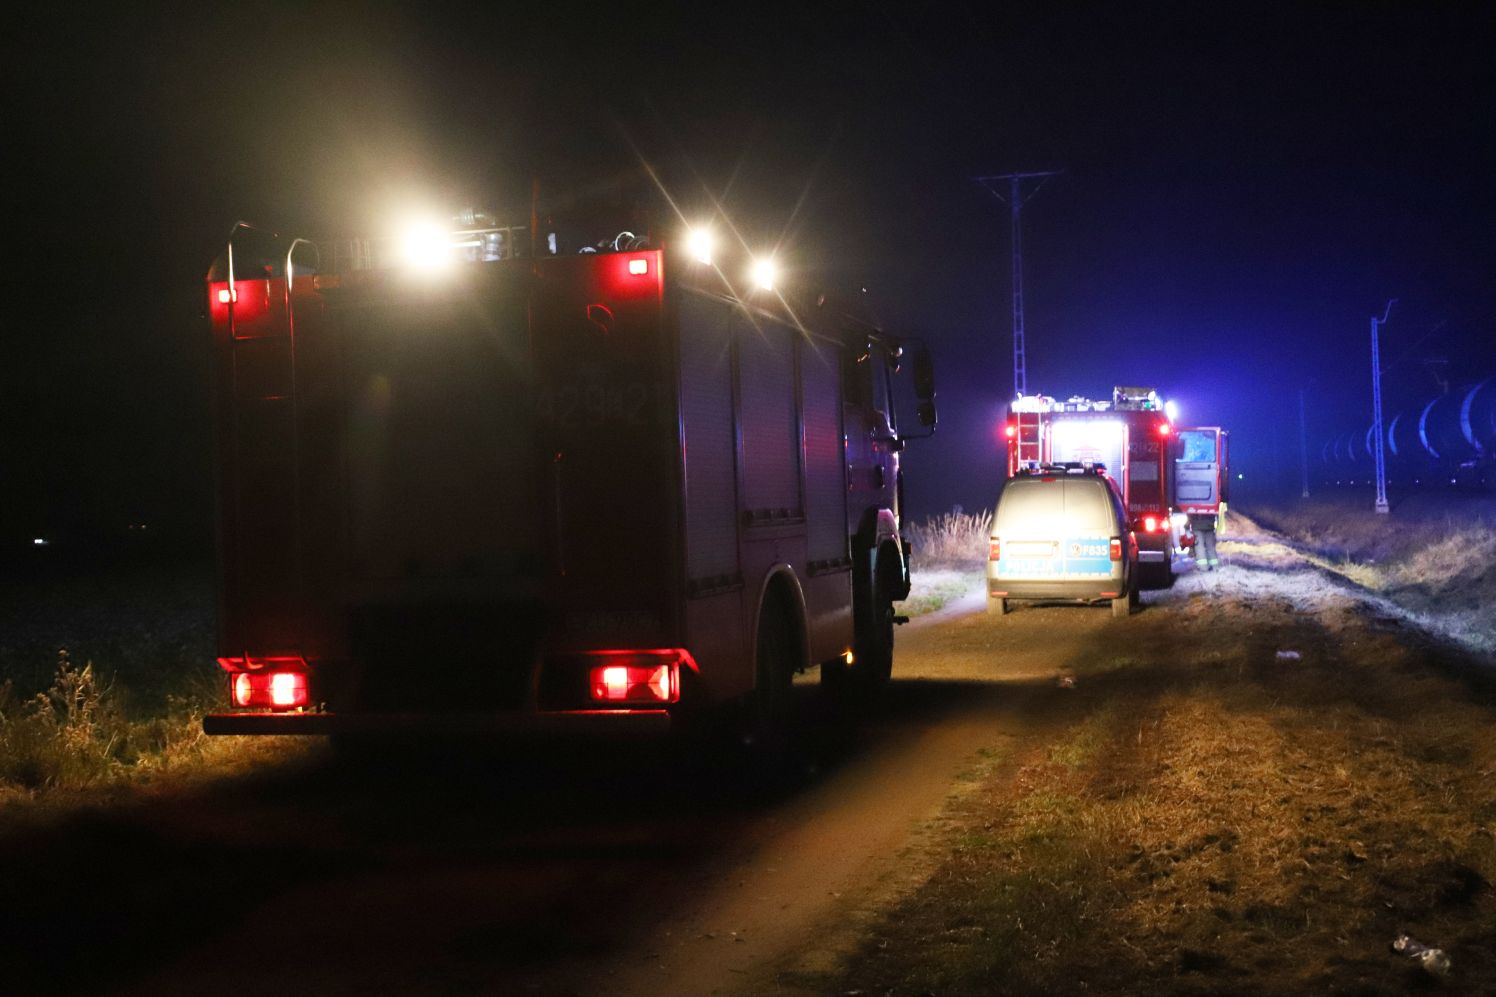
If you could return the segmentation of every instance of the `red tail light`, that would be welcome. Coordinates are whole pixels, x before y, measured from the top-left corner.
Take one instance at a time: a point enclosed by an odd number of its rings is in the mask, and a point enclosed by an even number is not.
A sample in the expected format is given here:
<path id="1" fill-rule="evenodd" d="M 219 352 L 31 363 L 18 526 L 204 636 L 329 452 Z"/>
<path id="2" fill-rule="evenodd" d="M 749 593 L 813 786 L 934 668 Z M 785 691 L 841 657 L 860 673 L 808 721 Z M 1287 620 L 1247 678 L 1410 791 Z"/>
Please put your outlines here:
<path id="1" fill-rule="evenodd" d="M 303 672 L 277 671 L 239 672 L 231 680 L 232 703 L 237 707 L 245 708 L 254 707 L 276 709 L 290 709 L 307 706 L 310 702 L 307 675 Z"/>
<path id="2" fill-rule="evenodd" d="M 1163 436 L 1168 436 L 1171 431 L 1171 427 L 1169 423 L 1165 422 L 1159 422 L 1157 429 L 1158 435 Z"/>
<path id="3" fill-rule="evenodd" d="M 683 649 L 659 649 L 661 650 L 592 652 L 589 656 L 601 662 L 588 671 L 591 698 L 597 702 L 615 704 L 658 704 L 678 702 L 680 697 L 680 666 L 684 662 L 688 668 L 695 669 L 694 659 Z"/>
<path id="4" fill-rule="evenodd" d="M 990 538 L 989 543 L 989 561 L 997 561 L 1001 559 L 1000 550 L 1000 538 Z"/>
<path id="5" fill-rule="evenodd" d="M 1017 428 L 1015 424 L 1011 423 L 1006 425 L 1004 432 L 1007 438 L 1012 439 L 1016 437 L 1017 433 Z"/>
<path id="6" fill-rule="evenodd" d="M 1111 561 L 1120 561 L 1122 558 L 1122 546 L 1120 538 L 1111 538 L 1109 545 L 1109 555 Z"/>

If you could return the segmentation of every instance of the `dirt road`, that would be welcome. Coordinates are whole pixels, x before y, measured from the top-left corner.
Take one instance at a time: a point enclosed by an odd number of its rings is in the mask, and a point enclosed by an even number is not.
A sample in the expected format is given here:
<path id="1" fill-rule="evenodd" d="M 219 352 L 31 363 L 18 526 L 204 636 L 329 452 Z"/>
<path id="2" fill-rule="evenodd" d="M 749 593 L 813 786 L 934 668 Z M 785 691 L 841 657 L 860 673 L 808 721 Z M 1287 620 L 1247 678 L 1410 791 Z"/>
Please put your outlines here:
<path id="1" fill-rule="evenodd" d="M 202 993 L 232 982 L 239 992 L 499 992 L 519 988 L 542 993 L 756 992 L 776 980 L 819 976 L 855 945 L 870 913 L 923 877 L 919 837 L 979 754 L 1031 734 L 1063 663 L 1113 628 L 1107 612 L 1042 610 L 999 632 L 979 613 L 920 621 L 900 631 L 898 677 L 883 708 L 866 722 L 807 739 L 802 780 L 769 799 L 738 781 L 719 763 L 642 750 L 597 757 L 512 747 L 527 754 L 468 759 L 395 758 L 374 766 L 348 766 L 315 751 L 252 777 L 94 810 L 11 839 L 0 859 L 0 905 L 12 924 L 0 936 L 0 954 L 15 978 L 43 989 Z M 811 711 L 815 689 L 800 689 Z"/>

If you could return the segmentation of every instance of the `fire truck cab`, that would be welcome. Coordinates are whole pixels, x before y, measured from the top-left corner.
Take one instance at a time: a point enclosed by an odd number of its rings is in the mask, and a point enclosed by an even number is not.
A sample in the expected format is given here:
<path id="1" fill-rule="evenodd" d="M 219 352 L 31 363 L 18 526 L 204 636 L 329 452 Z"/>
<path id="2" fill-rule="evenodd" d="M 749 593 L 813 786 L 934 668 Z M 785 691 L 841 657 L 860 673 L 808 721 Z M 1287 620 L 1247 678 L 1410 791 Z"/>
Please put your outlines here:
<path id="1" fill-rule="evenodd" d="M 875 325 L 857 298 L 809 285 L 782 287 L 747 260 L 621 233 L 580 253 L 554 254 L 522 227 L 451 227 L 422 247 L 363 239 L 318 245 L 240 226 L 207 275 L 218 496 L 219 663 L 227 675 L 228 710 L 204 718 L 208 734 L 375 734 L 387 732 L 586 729 L 662 731 L 704 708 L 742 704 L 751 730 L 768 737 L 784 726 L 792 675 L 814 666 L 836 691 L 863 691 L 886 683 L 893 662 L 894 601 L 909 593 L 909 547 L 900 529 L 901 449 L 935 427 L 933 370 L 924 349 L 906 363 L 905 342 Z M 911 365 L 919 416 L 903 427 L 892 404 L 894 381 Z"/>
<path id="2" fill-rule="evenodd" d="M 1023 395 L 1012 401 L 1003 431 L 1007 445 L 1007 474 L 1010 479 L 1020 472 L 1051 464 L 1075 463 L 1102 466 L 1120 491 L 1138 544 L 1138 585 L 1145 589 L 1165 588 L 1173 584 L 1176 566 L 1193 540 L 1187 519 L 1172 508 L 1172 426 L 1163 401 L 1153 388 L 1118 386 L 1109 401 L 1073 397 L 1064 401 L 1041 395 Z"/>

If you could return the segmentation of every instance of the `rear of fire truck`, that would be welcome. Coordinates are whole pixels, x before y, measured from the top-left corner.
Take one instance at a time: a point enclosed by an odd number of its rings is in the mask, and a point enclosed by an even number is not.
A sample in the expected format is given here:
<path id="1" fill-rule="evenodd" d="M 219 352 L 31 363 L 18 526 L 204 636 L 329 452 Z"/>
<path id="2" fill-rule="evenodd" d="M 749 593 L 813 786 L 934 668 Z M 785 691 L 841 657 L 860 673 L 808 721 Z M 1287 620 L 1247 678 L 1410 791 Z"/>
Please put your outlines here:
<path id="1" fill-rule="evenodd" d="M 231 711 L 204 718 L 208 734 L 342 734 L 574 729 L 661 732 L 686 709 L 743 700 L 782 711 L 792 673 L 818 664 L 841 687 L 877 685 L 891 665 L 894 600 L 908 593 L 907 549 L 898 528 L 900 434 L 889 389 L 903 347 L 824 294 L 796 310 L 766 272 L 756 276 L 761 293 L 744 298 L 698 250 L 666 251 L 627 231 L 581 252 L 533 254 L 525 230 L 487 225 L 405 242 L 356 240 L 317 246 L 240 226 L 207 277 L 212 337 L 220 566 L 219 663 L 228 675 Z M 933 430 L 933 379 L 926 356 L 916 362 L 921 424 Z"/>
<path id="2" fill-rule="evenodd" d="M 353 241 L 316 248 L 240 227 L 208 278 L 214 349 L 220 549 L 220 664 L 228 674 L 232 712 L 205 718 L 208 733 L 353 733 L 427 727 L 495 729 L 503 718 L 560 722 L 623 703 L 605 716 L 637 726 L 662 722 L 692 661 L 669 637 L 672 625 L 670 404 L 660 336 L 660 252 L 525 259 L 517 230 L 444 233 L 439 244 Z M 608 633 L 609 645 L 579 647 L 547 639 L 564 604 L 573 633 Z"/>

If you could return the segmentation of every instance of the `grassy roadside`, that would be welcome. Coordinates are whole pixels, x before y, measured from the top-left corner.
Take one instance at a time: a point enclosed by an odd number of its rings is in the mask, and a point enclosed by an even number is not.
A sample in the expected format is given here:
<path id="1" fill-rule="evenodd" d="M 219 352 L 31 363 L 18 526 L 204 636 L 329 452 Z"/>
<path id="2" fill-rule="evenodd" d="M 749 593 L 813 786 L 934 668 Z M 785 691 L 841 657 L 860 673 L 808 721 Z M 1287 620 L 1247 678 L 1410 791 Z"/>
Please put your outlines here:
<path id="1" fill-rule="evenodd" d="M 240 738 L 207 738 L 200 729 L 203 713 L 221 707 L 226 688 L 212 660 L 212 588 L 206 569 L 149 566 L 84 574 L 7 578 L 0 588 L 0 824 L 38 810 L 96 801 L 161 782 L 223 774 L 280 750 L 278 746 L 253 745 Z"/>
<path id="2" fill-rule="evenodd" d="M 895 604 L 897 612 L 913 617 L 936 612 L 962 599 L 982 591 L 990 525 L 990 513 L 970 514 L 957 510 L 907 525 L 906 533 L 912 545 L 911 588 L 909 598 Z"/>
<path id="3" fill-rule="evenodd" d="M 1199 587 L 1182 583 L 1164 606 L 1130 620 L 1125 652 L 1111 645 L 1070 664 L 1077 686 L 1051 692 L 1054 734 L 1027 744 L 1016 777 L 991 775 L 977 792 L 962 795 L 945 815 L 936 874 L 883 918 L 844 975 L 821 989 L 872 994 L 1341 992 L 1396 993 L 1440 983 L 1388 946 L 1401 931 L 1446 950 L 1455 968 L 1447 986 L 1462 993 L 1496 987 L 1496 953 L 1489 926 L 1496 922 L 1496 750 L 1490 689 L 1450 675 L 1466 662 L 1398 627 L 1315 593 L 1295 601 L 1294 579 L 1278 566 L 1230 567 Z M 1250 602 L 1232 593 L 1232 576 L 1263 588 Z"/>

